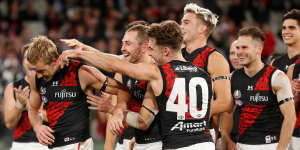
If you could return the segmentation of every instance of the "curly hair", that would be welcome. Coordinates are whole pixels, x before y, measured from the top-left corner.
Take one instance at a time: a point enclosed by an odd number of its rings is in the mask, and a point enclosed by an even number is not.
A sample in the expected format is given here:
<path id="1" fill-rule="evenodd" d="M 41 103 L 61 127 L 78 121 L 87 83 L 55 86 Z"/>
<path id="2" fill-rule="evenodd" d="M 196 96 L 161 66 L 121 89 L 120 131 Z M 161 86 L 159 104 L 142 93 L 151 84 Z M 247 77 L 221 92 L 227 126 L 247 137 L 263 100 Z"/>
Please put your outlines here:
<path id="1" fill-rule="evenodd" d="M 55 44 L 49 39 L 45 36 L 40 36 L 33 38 L 27 53 L 27 59 L 31 64 L 35 64 L 39 61 L 41 61 L 46 64 L 50 64 L 53 58 L 58 58 L 59 55 Z"/>
<path id="2" fill-rule="evenodd" d="M 168 21 L 164 21 L 159 24 L 151 24 L 149 29 L 148 32 L 148 36 L 155 39 L 158 46 L 166 46 L 172 49 L 173 52 L 179 51 L 181 47 L 183 40 L 183 36 L 181 30 L 179 26 L 176 22 L 171 20 L 166 20 Z"/>

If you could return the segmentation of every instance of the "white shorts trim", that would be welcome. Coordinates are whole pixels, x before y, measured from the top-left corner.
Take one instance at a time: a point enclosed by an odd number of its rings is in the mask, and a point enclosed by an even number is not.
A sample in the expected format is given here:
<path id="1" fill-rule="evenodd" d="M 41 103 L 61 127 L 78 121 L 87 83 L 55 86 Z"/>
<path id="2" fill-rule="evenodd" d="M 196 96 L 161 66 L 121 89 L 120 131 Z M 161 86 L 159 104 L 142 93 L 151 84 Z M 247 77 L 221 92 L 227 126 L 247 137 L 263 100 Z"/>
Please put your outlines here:
<path id="1" fill-rule="evenodd" d="M 132 149 L 137 150 L 161 150 L 162 148 L 162 141 L 158 141 L 158 142 L 149 143 L 145 144 L 141 144 L 135 143 L 134 148 Z"/>
<path id="2" fill-rule="evenodd" d="M 300 137 L 296 137 L 292 136 L 290 141 L 288 150 L 300 150 Z"/>
<path id="3" fill-rule="evenodd" d="M 121 144 L 117 142 L 115 149 L 116 150 L 130 150 L 129 144 L 131 140 L 127 139 L 123 139 L 123 144 Z"/>
<path id="4" fill-rule="evenodd" d="M 177 150 L 215 150 L 215 144 L 212 142 L 203 142 L 205 143 L 200 143 L 188 146 L 189 147 L 184 147 L 176 149 Z M 176 150 L 174 149 L 167 149 L 170 150 Z"/>
<path id="5" fill-rule="evenodd" d="M 276 150 L 278 143 L 267 144 L 251 145 L 247 144 L 237 143 L 236 145 L 238 150 Z"/>
<path id="6" fill-rule="evenodd" d="M 12 144 L 12 148 L 11 146 L 10 150 L 48 150 L 48 147 L 41 144 L 37 142 L 17 142 L 13 141 Z"/>
<path id="7" fill-rule="evenodd" d="M 83 142 L 80 142 L 67 145 L 53 148 L 50 150 L 94 150 L 94 146 L 92 138 L 89 138 Z"/>

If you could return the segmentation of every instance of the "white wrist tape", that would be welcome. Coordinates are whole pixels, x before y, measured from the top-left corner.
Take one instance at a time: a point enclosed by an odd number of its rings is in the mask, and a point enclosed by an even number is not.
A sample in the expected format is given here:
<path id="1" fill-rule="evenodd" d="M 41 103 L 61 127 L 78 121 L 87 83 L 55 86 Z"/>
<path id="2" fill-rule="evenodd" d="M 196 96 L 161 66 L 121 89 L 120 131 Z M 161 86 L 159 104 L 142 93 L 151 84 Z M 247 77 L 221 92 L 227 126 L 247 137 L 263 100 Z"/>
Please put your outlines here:
<path id="1" fill-rule="evenodd" d="M 19 100 L 17 99 L 16 98 L 16 102 L 15 106 L 19 109 L 24 109 L 25 105 L 21 104 Z"/>

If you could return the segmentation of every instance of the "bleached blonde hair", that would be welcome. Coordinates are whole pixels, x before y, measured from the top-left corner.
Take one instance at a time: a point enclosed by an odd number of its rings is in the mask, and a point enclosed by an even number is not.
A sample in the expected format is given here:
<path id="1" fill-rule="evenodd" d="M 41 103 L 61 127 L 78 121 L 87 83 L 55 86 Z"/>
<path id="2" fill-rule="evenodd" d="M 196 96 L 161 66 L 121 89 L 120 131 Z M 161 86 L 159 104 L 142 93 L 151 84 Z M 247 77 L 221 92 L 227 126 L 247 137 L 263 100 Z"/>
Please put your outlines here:
<path id="1" fill-rule="evenodd" d="M 184 14 L 188 13 L 192 13 L 196 14 L 199 19 L 201 19 L 202 22 L 205 23 L 208 28 L 207 29 L 207 33 L 209 36 L 216 26 L 218 22 L 218 16 L 210 11 L 210 10 L 203 8 L 194 3 L 188 3 L 184 8 Z"/>
<path id="2" fill-rule="evenodd" d="M 33 38 L 27 53 L 27 59 L 31 64 L 35 64 L 39 61 L 41 61 L 45 63 L 46 64 L 50 64 L 53 58 L 58 58 L 59 55 L 55 44 L 50 39 L 45 36 L 39 36 L 34 38 Z"/>

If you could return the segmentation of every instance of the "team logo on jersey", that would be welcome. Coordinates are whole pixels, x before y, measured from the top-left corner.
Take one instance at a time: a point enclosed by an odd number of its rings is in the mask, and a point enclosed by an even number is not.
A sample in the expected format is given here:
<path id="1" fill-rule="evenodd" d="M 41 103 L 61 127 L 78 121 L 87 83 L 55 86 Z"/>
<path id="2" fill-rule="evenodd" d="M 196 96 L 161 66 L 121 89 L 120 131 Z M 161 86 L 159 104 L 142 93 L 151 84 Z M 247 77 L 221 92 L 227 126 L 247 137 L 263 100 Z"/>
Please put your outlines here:
<path id="1" fill-rule="evenodd" d="M 252 85 L 248 85 L 247 91 L 253 91 L 253 86 Z"/>
<path id="2" fill-rule="evenodd" d="M 45 96 L 41 96 L 42 101 L 46 104 L 48 101 L 47 97 Z"/>
<path id="3" fill-rule="evenodd" d="M 59 86 L 59 81 L 53 81 L 52 84 L 52 86 Z"/>
<path id="4" fill-rule="evenodd" d="M 235 90 L 233 94 L 233 96 L 236 100 L 237 99 L 241 98 L 241 91 L 239 90 Z"/>
<path id="5" fill-rule="evenodd" d="M 235 98 L 235 102 L 238 106 L 242 106 L 243 104 L 242 100 L 238 99 L 241 98 L 241 91 L 239 90 L 235 90 L 233 94 L 234 100 Z"/>
<path id="6" fill-rule="evenodd" d="M 46 88 L 41 86 L 40 89 L 40 94 L 42 95 L 46 94 Z"/>

